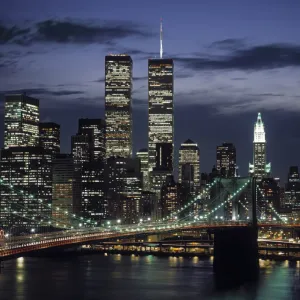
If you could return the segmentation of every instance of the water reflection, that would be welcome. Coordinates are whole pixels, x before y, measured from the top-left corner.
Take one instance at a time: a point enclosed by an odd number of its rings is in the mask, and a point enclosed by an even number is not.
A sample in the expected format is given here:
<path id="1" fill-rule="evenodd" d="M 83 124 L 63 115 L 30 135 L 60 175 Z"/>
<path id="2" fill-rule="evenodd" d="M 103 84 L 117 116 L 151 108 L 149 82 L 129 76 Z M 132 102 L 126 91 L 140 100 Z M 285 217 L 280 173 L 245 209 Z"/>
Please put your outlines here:
<path id="1" fill-rule="evenodd" d="M 219 291 L 215 288 L 212 265 L 212 261 L 200 259 L 196 256 L 191 258 L 175 257 L 166 258 L 153 256 L 97 255 L 90 256 L 66 257 L 62 259 L 30 258 L 22 258 L 6 262 L 0 278 L 0 300 L 21 299 L 35 300 L 66 299 L 94 299 L 109 300 L 127 298 L 131 300 L 150 299 L 192 299 L 217 300 L 225 299 L 236 300 L 240 299 L 263 300 L 300 299 L 300 263 L 278 262 L 260 260 L 260 275 L 258 283 L 245 285 L 237 289 Z"/>

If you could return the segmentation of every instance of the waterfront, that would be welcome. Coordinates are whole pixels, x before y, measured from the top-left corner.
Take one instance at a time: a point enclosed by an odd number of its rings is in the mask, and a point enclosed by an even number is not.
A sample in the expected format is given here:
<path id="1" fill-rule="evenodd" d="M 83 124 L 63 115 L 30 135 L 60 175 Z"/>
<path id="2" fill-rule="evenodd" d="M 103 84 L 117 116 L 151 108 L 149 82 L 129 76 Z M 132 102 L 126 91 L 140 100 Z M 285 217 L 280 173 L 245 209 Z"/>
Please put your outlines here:
<path id="1" fill-rule="evenodd" d="M 106 255 L 97 255 L 73 256 L 57 258 L 22 258 L 6 261 L 0 275 L 0 300 L 27 299 L 33 300 L 40 299 L 46 300 L 55 299 L 76 299 L 121 299 L 125 297 L 129 299 L 223 299 L 268 299 L 300 299 L 300 262 L 282 262 L 260 261 L 261 271 L 260 279 L 258 283 L 227 291 L 217 291 L 214 286 L 212 259 L 187 258 L 144 256 Z"/>

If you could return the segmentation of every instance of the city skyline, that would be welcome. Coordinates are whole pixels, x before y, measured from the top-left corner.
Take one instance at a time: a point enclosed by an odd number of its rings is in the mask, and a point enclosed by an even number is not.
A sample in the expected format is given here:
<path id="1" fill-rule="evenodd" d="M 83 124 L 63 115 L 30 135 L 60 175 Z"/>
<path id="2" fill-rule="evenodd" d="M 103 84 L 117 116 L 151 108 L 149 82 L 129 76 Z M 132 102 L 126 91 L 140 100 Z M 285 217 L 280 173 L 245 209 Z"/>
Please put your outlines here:
<path id="1" fill-rule="evenodd" d="M 71 13 L 65 5 L 54 12 L 50 7 L 47 14 L 42 11 L 37 20 L 33 15 L 39 5 L 25 9 L 21 2 L 18 10 L 10 10 L 10 4 L 6 2 L 4 6 L 11 20 L 3 17 L 2 25 L 4 29 L 16 25 L 20 28 L 37 28 L 37 37 L 32 33 L 29 38 L 25 31 L 2 41 L 0 77 L 3 77 L 1 91 L 27 90 L 29 95 L 39 99 L 41 104 L 41 122 L 52 121 L 62 126 L 62 152 L 70 152 L 70 136 L 76 134 L 76 126 L 78 118 L 104 118 L 104 56 L 110 53 L 128 53 L 134 60 L 133 83 L 133 135 L 134 153 L 147 145 L 147 58 L 159 57 L 159 19 L 162 14 L 164 21 L 164 57 L 174 59 L 175 81 L 175 154 L 181 142 L 189 138 L 198 143 L 203 161 L 201 170 L 209 172 L 215 161 L 215 146 L 225 141 L 235 143 L 237 150 L 237 162 L 242 175 L 247 175 L 247 163 L 252 160 L 252 139 L 253 123 L 258 110 L 263 113 L 268 139 L 268 160 L 272 162 L 272 174 L 286 181 L 289 166 L 298 164 L 297 149 L 300 145 L 297 129 L 300 125 L 297 119 L 298 80 L 299 50 L 296 30 L 298 21 L 296 14 L 299 4 L 292 1 L 286 7 L 275 3 L 272 10 L 263 10 L 268 7 L 265 1 L 259 3 L 255 1 L 247 7 L 247 12 L 234 0 L 224 6 L 220 4 L 216 12 L 214 4 L 206 4 L 200 9 L 199 4 L 193 4 L 187 11 L 190 15 L 188 20 L 179 2 L 175 1 L 170 12 L 163 3 L 160 12 L 151 13 L 155 5 L 141 7 L 136 1 L 129 1 L 133 8 L 131 12 L 118 8 L 111 14 L 105 4 L 98 11 L 96 2 L 91 1 L 83 14 L 75 8 Z M 86 37 L 80 36 L 73 25 L 80 24 L 85 28 L 97 28 L 105 19 L 108 23 L 99 30 L 86 31 Z M 231 15 L 231 21 L 222 26 L 221 11 Z M 243 21 L 240 16 L 245 16 L 250 11 L 254 18 Z M 58 37 L 58 29 L 67 27 L 69 31 Z M 239 15 L 229 12 L 234 5 L 238 9 Z M 279 17 L 281 23 L 277 31 L 273 31 Z M 220 62 L 215 59 L 215 53 L 220 55 Z M 281 156 L 288 149 L 288 155 Z M 134 20 L 136 27 L 129 20 Z M 57 110 L 58 103 L 62 109 Z M 183 26 L 173 26 L 178 23 Z"/>

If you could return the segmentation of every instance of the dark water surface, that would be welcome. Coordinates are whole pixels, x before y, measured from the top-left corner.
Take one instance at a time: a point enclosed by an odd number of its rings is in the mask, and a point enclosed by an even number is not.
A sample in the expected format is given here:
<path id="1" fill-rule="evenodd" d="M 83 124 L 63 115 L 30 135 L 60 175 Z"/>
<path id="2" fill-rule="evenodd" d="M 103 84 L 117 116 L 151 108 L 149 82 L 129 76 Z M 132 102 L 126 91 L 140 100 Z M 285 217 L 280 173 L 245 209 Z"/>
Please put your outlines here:
<path id="1" fill-rule="evenodd" d="M 19 258 L 15 260 L 6 261 L 0 275 L 0 300 L 11 300 L 15 299 L 42 300 L 55 299 L 59 300 L 96 299 L 122 299 L 126 300 L 149 299 L 226 299 L 234 300 L 239 299 L 259 299 L 266 300 L 287 299 L 291 300 L 300 299 L 300 263 L 260 261 L 261 275 L 258 283 L 227 291 L 217 291 L 215 287 L 211 260 L 200 260 L 196 258 L 168 258 L 151 256 L 139 257 L 132 256 L 110 255 L 106 256 L 100 255 L 74 256 L 59 258 Z"/>

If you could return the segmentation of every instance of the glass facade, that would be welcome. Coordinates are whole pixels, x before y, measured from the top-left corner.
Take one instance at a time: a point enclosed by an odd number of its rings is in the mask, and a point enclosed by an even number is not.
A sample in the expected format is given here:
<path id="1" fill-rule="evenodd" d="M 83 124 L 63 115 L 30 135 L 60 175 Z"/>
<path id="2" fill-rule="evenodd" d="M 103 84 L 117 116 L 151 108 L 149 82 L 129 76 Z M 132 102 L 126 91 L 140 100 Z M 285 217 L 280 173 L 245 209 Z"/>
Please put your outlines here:
<path id="1" fill-rule="evenodd" d="M 161 143 L 171 143 L 174 149 L 174 125 L 173 102 L 174 89 L 173 78 L 174 73 L 173 60 L 171 59 L 149 59 L 148 64 L 148 100 L 149 104 L 148 119 L 148 140 L 149 162 L 149 170 L 151 171 L 155 167 L 156 161 L 156 144 Z"/>
<path id="2" fill-rule="evenodd" d="M 16 147 L 39 146 L 39 100 L 28 96 L 24 94 L 17 94 L 15 95 L 5 95 L 4 130 L 4 148 L 6 149 L 10 147 Z"/>
<path id="3" fill-rule="evenodd" d="M 106 134 L 106 159 L 113 156 L 126 157 L 132 157 L 132 60 L 130 56 L 126 55 L 110 55 L 105 57 L 105 112 Z"/>

